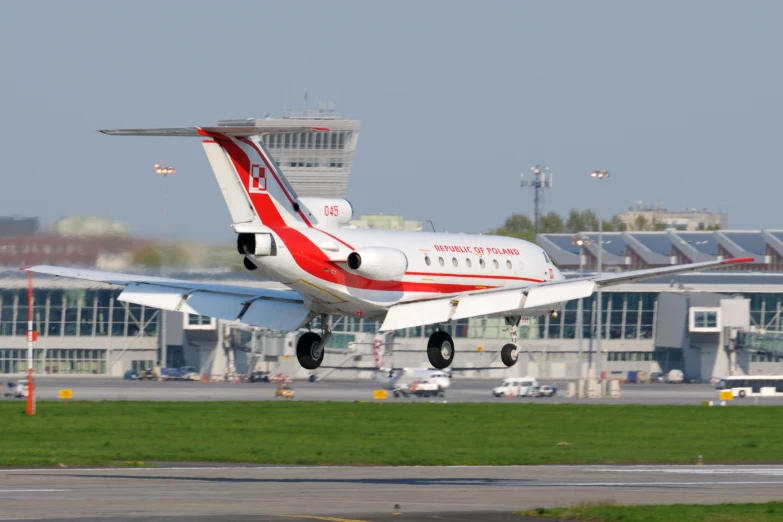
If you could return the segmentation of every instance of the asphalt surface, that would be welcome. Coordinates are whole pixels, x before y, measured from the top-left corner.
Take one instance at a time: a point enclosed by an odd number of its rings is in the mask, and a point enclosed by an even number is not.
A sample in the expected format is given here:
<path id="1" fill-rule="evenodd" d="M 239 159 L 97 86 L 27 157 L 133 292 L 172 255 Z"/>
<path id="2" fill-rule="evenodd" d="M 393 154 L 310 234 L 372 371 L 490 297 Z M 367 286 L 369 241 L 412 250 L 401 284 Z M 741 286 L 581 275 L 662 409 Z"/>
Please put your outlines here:
<path id="1" fill-rule="evenodd" d="M 285 400 L 274 397 L 275 385 L 267 383 L 206 383 L 186 381 L 157 382 L 153 381 L 126 381 L 116 378 L 62 378 L 44 377 L 36 380 L 37 399 L 42 400 L 58 400 L 59 389 L 69 389 L 73 390 L 73 400 L 148 400 L 152 401 L 271 400 Z M 698 404 L 703 401 L 718 401 L 718 392 L 709 384 L 631 384 L 622 386 L 620 398 L 584 399 L 569 399 L 564 396 L 567 386 L 566 381 L 554 382 L 558 389 L 558 396 L 551 398 L 496 398 L 491 395 L 491 389 L 499 384 L 499 380 L 463 380 L 455 378 L 444 399 L 422 398 L 413 397 L 395 399 L 389 394 L 388 401 L 425 401 L 432 400 L 452 402 L 496 402 L 501 403 L 528 402 L 607 404 Z M 375 381 L 347 381 L 328 380 L 314 383 L 304 381 L 292 383 L 298 400 L 347 401 L 372 400 L 373 392 L 377 387 Z M 739 399 L 732 401 L 731 405 L 783 405 L 783 398 Z M 551 385 L 552 381 L 541 381 Z"/>
<path id="2" fill-rule="evenodd" d="M 406 520 L 507 521 L 514 510 L 595 502 L 613 502 L 621 504 L 764 502 L 783 498 L 783 466 L 623 466 L 439 467 L 298 467 L 193 465 L 155 468 L 53 469 L 0 469 L 0 519 L 43 518 L 53 520 L 142 518 L 146 520 L 242 520 L 246 521 L 329 520 L 333 522 Z"/>

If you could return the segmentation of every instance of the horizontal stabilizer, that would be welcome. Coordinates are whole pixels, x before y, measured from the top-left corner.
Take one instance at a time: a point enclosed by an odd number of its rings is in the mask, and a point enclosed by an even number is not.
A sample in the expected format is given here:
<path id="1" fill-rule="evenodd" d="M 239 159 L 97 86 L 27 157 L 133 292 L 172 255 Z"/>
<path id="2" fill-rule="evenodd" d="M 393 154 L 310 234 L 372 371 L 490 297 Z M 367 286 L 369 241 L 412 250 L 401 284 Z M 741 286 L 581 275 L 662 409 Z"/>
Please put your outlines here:
<path id="1" fill-rule="evenodd" d="M 140 136 L 201 137 L 217 134 L 233 137 L 244 137 L 288 133 L 295 133 L 319 131 L 326 131 L 330 129 L 323 127 L 311 127 L 255 126 L 214 126 L 196 127 L 187 127 L 152 128 L 142 129 L 118 129 L 100 130 L 99 132 L 109 135 L 124 136 Z"/>

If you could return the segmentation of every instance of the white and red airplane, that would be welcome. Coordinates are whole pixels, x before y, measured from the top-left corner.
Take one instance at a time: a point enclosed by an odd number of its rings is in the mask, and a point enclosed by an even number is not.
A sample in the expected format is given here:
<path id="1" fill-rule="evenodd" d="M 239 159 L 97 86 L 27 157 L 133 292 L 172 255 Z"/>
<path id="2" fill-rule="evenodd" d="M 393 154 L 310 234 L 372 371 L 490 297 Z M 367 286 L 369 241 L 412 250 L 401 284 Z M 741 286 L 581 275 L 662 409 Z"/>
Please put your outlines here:
<path id="1" fill-rule="evenodd" d="M 436 370 L 450 367 L 455 353 L 452 336 L 438 325 L 474 316 L 501 315 L 513 326 L 523 318 L 557 312 L 569 300 L 590 296 L 597 288 L 749 261 L 753 258 L 730 259 L 616 273 L 566 280 L 542 248 L 529 242 L 504 236 L 344 229 L 353 212 L 350 203 L 343 199 L 298 197 L 265 146 L 262 138 L 273 133 L 327 131 L 323 128 L 275 129 L 246 126 L 218 126 L 153 129 L 103 130 L 104 134 L 131 136 L 199 136 L 231 215 L 239 252 L 246 266 L 290 287 L 287 291 L 194 282 L 156 277 L 47 266 L 28 267 L 30 271 L 125 286 L 118 299 L 127 302 L 288 331 L 308 327 L 319 316 L 322 335 L 310 330 L 299 337 L 296 350 L 300 365 L 308 370 L 320 367 L 324 356 L 324 347 L 331 334 L 326 325 L 327 315 L 348 315 L 383 321 L 380 332 L 426 325 L 437 326 L 427 343 L 428 360 Z M 501 349 L 501 360 L 509 367 L 516 363 L 520 349 L 513 327 L 510 342 Z"/>

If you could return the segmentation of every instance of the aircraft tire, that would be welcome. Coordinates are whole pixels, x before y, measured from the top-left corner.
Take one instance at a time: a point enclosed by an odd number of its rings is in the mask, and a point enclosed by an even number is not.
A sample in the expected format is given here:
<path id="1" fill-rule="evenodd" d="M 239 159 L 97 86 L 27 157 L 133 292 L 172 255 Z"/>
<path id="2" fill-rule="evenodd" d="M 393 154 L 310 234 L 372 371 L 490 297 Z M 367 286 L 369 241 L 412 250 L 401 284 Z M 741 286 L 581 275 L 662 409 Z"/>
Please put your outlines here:
<path id="1" fill-rule="evenodd" d="M 244 257 L 243 260 L 243 264 L 246 269 L 250 271 L 256 270 L 257 266 L 253 263 L 246 257 Z"/>
<path id="2" fill-rule="evenodd" d="M 297 342 L 297 357 L 300 365 L 304 368 L 310 370 L 317 369 L 321 364 L 324 358 L 325 350 L 318 346 L 322 340 L 321 336 L 313 332 L 306 332 L 300 336 Z"/>
<path id="3" fill-rule="evenodd" d="M 452 337 L 446 331 L 436 331 L 430 337 L 428 341 L 427 351 L 430 364 L 435 368 L 441 370 L 447 368 L 453 362 L 454 354 L 454 343 Z"/>
<path id="4" fill-rule="evenodd" d="M 503 346 L 501 350 L 501 359 L 504 364 L 508 367 L 514 366 L 518 359 L 518 353 L 516 353 L 516 347 L 513 343 L 508 343 Z"/>

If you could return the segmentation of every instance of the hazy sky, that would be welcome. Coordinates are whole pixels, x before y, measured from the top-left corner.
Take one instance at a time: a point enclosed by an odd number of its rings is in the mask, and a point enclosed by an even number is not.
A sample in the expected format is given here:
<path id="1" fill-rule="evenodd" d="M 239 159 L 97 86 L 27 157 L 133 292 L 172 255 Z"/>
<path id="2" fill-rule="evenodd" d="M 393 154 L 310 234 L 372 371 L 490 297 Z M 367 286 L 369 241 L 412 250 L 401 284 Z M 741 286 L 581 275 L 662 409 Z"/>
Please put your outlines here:
<path id="1" fill-rule="evenodd" d="M 45 223 L 70 214 L 94 214 L 128 222 L 136 234 L 159 235 L 161 218 L 161 182 L 151 170 L 154 162 L 173 164 L 179 172 L 169 182 L 169 233 L 188 239 L 232 241 L 229 216 L 198 140 L 182 138 L 123 138 L 100 135 L 96 129 L 211 124 L 222 118 L 258 117 L 303 105 L 303 97 L 331 102 L 347 117 L 363 120 L 348 196 L 359 213 L 401 213 L 411 219 L 432 219 L 440 230 L 482 232 L 499 225 L 512 212 L 532 213 L 533 191 L 519 187 L 519 173 L 535 163 L 547 164 L 555 174 L 554 187 L 546 193 L 545 210 L 596 207 L 599 184 L 588 176 L 592 169 L 607 169 L 613 176 L 603 186 L 606 215 L 622 211 L 638 200 L 676 210 L 693 207 L 726 210 L 732 228 L 783 228 L 780 160 L 783 80 L 781 63 L 783 2 L 662 1 L 416 2 L 134 2 L 8 2 L 0 19 L 0 152 L 2 156 L 0 215 L 38 215 Z"/>

